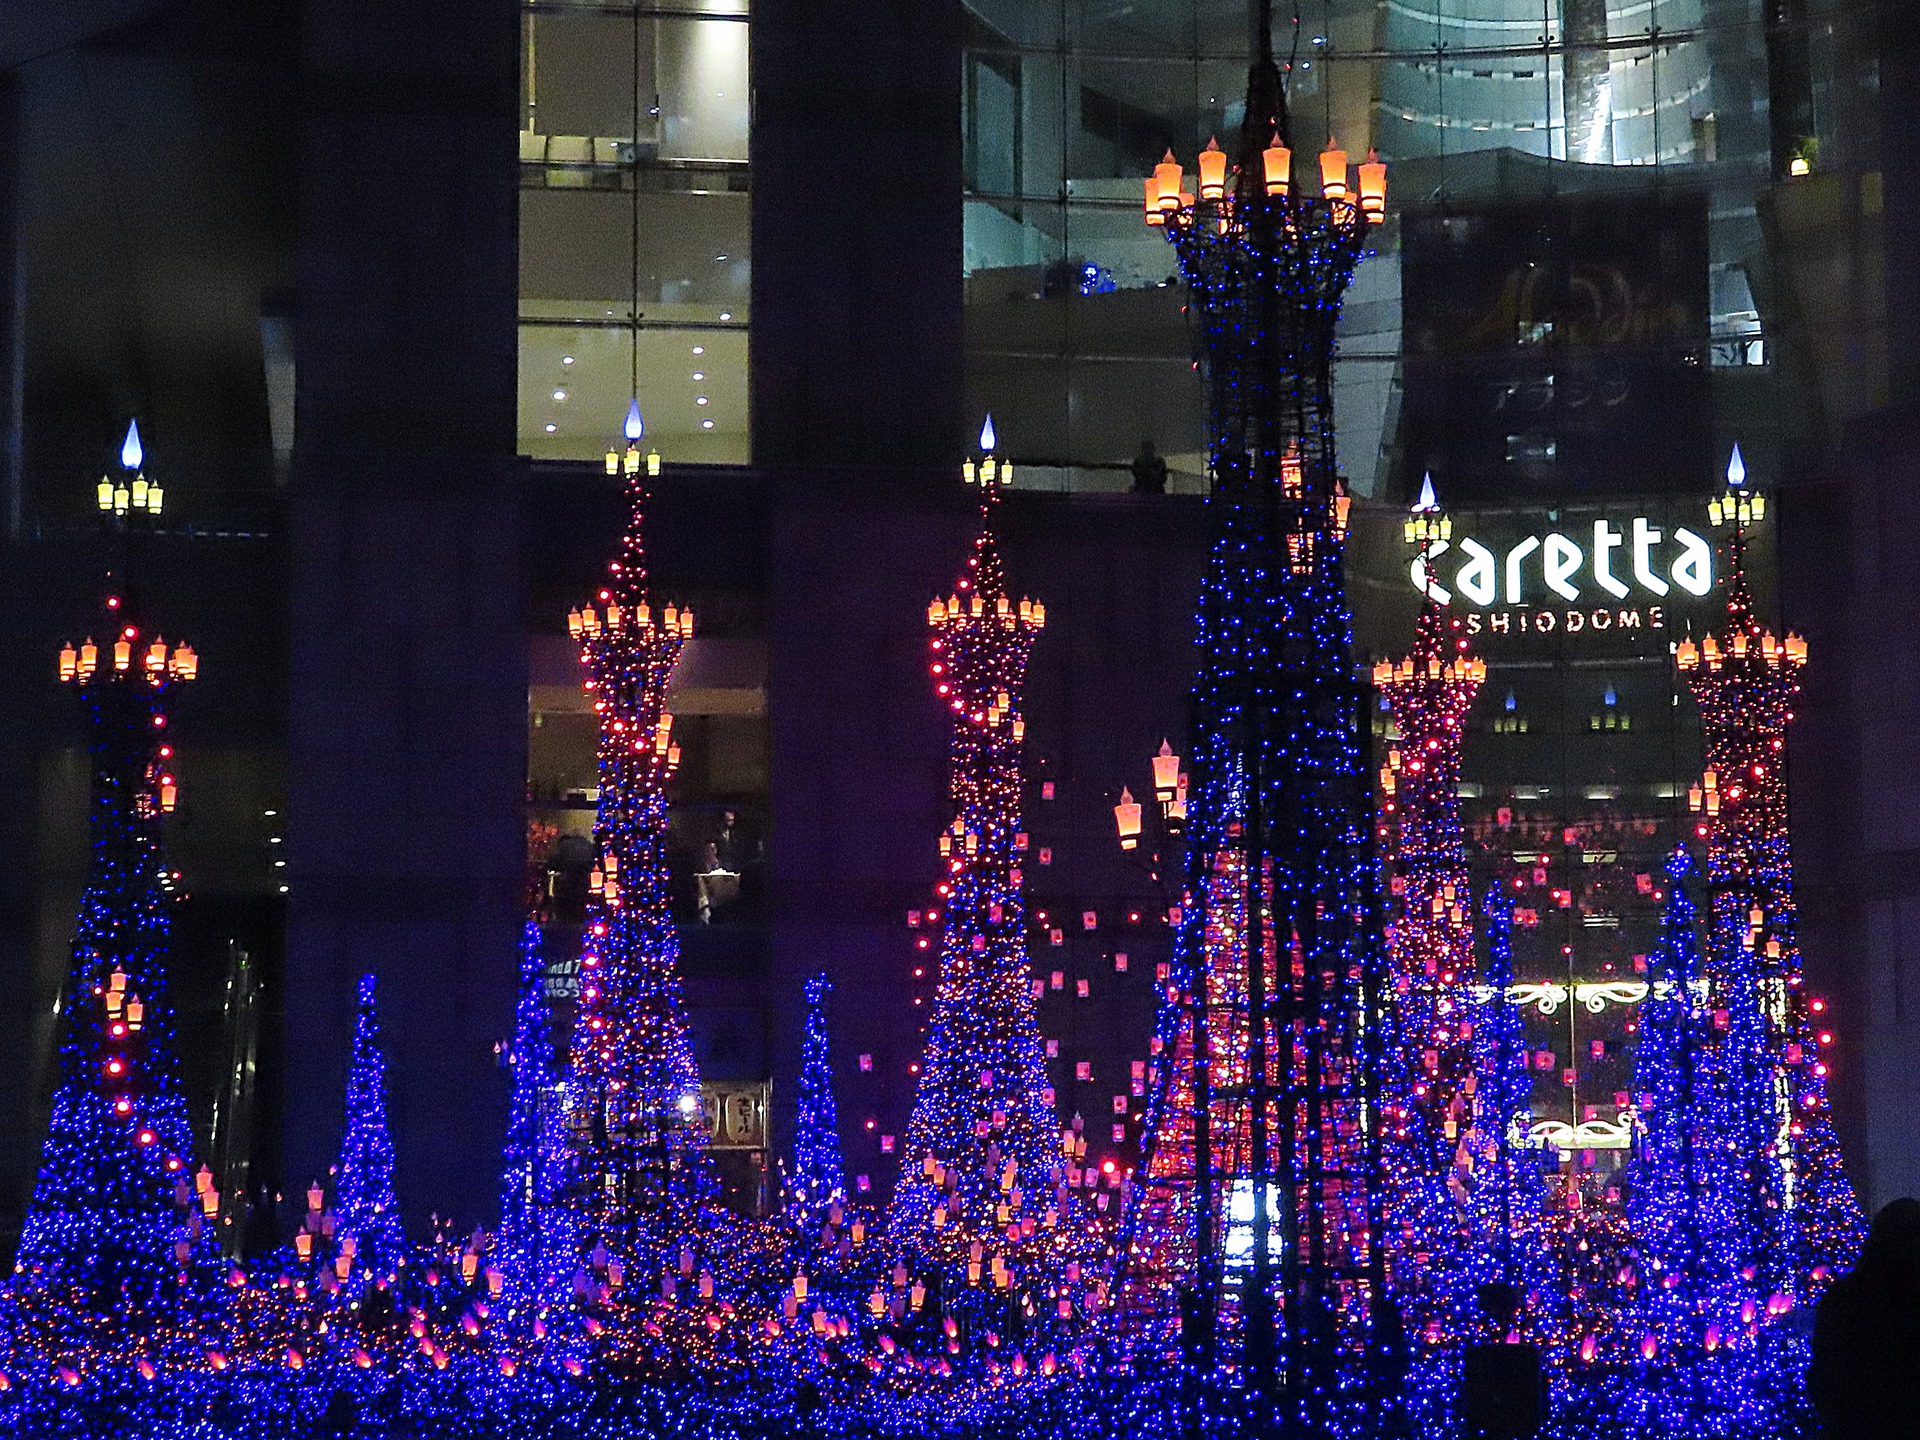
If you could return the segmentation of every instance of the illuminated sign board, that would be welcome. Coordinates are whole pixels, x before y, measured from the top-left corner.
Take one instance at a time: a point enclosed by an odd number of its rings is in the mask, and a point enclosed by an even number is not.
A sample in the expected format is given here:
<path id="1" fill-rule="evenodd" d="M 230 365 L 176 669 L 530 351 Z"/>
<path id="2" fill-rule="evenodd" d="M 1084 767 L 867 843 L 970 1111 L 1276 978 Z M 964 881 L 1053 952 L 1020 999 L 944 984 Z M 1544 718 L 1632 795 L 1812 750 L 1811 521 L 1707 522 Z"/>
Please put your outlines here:
<path id="1" fill-rule="evenodd" d="M 1617 523 L 1605 518 L 1593 520 L 1590 532 L 1530 534 L 1498 550 L 1471 537 L 1430 539 L 1411 563 L 1409 574 L 1416 589 L 1439 604 L 1486 610 L 1497 606 L 1577 605 L 1608 608 L 1615 602 L 1646 604 L 1674 595 L 1705 597 L 1714 585 L 1714 551 L 1709 541 L 1683 526 L 1668 534 L 1642 515 Z"/>

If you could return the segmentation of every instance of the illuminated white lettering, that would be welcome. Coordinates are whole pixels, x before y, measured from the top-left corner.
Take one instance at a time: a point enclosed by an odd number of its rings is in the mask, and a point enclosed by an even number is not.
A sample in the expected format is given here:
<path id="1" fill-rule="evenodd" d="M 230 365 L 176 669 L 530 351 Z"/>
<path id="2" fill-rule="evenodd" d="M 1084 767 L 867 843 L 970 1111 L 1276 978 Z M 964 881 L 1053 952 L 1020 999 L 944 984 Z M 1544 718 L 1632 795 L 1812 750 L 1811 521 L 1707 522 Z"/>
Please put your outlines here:
<path id="1" fill-rule="evenodd" d="M 1545 539 L 1543 555 L 1543 567 L 1545 583 L 1550 590 L 1569 601 L 1578 601 L 1579 591 L 1571 582 L 1571 577 L 1579 570 L 1583 557 L 1577 544 L 1563 534 L 1551 533 Z"/>
<path id="2" fill-rule="evenodd" d="M 1510 633 L 1511 613 L 1503 610 L 1493 613 L 1490 619 L 1491 628 L 1494 633 L 1503 634 Z"/>
<path id="3" fill-rule="evenodd" d="M 1592 568 L 1596 583 L 1607 593 L 1623 600 L 1629 593 L 1628 586 L 1612 574 L 1611 552 L 1621 544 L 1623 535 L 1603 519 L 1594 521 L 1593 561 Z"/>
<path id="4" fill-rule="evenodd" d="M 1554 611 L 1548 610 L 1535 611 L 1533 622 L 1534 628 L 1538 633 L 1551 633 L 1556 627 L 1557 618 Z"/>
<path id="5" fill-rule="evenodd" d="M 1538 537 L 1528 537 L 1513 548 L 1506 557 L 1506 601 L 1510 606 L 1522 603 L 1523 594 L 1521 570 L 1524 560 L 1541 546 Z"/>
<path id="6" fill-rule="evenodd" d="M 1650 526 L 1644 517 L 1636 517 L 1633 523 L 1632 540 L 1632 555 L 1633 573 L 1641 585 L 1654 594 L 1664 596 L 1670 590 L 1667 582 L 1656 574 L 1651 567 L 1651 549 L 1662 537 L 1662 532 Z"/>
<path id="7" fill-rule="evenodd" d="M 1618 612 L 1618 624 L 1620 628 L 1627 629 L 1641 628 L 1642 616 L 1638 609 L 1624 609 Z"/>
<path id="8" fill-rule="evenodd" d="M 1410 573 L 1415 588 L 1442 606 L 1450 603 L 1452 595 L 1431 576 L 1429 562 L 1450 548 L 1449 541 L 1437 540 L 1430 543 L 1412 562 Z"/>
<path id="9" fill-rule="evenodd" d="M 1590 618 L 1591 627 L 1597 630 L 1605 630 L 1611 628 L 1613 619 L 1612 612 L 1604 609 L 1598 609 L 1593 612 Z"/>
<path id="10" fill-rule="evenodd" d="M 1586 626 L 1586 618 L 1583 612 L 1575 610 L 1569 610 L 1565 616 L 1565 628 L 1568 634 L 1578 633 Z"/>
<path id="11" fill-rule="evenodd" d="M 1472 538 L 1463 538 L 1460 549 L 1468 558 L 1455 576 L 1455 582 L 1466 599 L 1476 605 L 1484 606 L 1493 604 L 1497 596 L 1497 571 L 1494 553 Z"/>
<path id="12" fill-rule="evenodd" d="M 1673 564 L 1671 573 L 1674 583 L 1692 595 L 1705 597 L 1712 588 L 1712 548 L 1704 539 L 1682 526 L 1674 531 L 1674 540 L 1682 546 L 1682 554 Z"/>

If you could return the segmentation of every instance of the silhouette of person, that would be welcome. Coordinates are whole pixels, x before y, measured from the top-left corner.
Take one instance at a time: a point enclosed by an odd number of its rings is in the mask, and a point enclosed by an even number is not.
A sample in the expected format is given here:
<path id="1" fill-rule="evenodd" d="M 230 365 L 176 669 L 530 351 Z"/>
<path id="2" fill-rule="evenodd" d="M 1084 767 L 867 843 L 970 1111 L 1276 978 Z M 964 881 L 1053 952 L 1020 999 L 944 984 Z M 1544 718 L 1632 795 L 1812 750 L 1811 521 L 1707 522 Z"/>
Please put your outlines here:
<path id="1" fill-rule="evenodd" d="M 1879 1210 L 1854 1270 L 1834 1283 L 1817 1306 L 1807 1386 L 1827 1440 L 1908 1440 L 1920 1433 L 1920 1200 L 1902 1197 Z"/>
<path id="2" fill-rule="evenodd" d="M 1142 439 L 1139 450 L 1131 464 L 1133 480 L 1132 489 L 1134 493 L 1151 494 L 1165 494 L 1168 471 L 1165 459 L 1157 454 L 1153 439 Z"/>

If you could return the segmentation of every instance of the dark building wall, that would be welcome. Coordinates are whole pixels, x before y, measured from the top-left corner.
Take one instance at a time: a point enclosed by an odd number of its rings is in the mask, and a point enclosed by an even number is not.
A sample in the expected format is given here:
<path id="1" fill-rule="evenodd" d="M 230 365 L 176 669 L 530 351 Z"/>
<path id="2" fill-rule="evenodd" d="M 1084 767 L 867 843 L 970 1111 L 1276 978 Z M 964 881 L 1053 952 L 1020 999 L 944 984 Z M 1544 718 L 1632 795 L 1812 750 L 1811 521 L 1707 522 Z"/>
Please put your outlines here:
<path id="1" fill-rule="evenodd" d="M 416 1228 L 433 1212 L 465 1218 L 489 1214 L 505 1087 L 493 1046 L 510 1031 L 515 953 L 523 904 L 526 668 L 515 496 L 515 9 L 510 0 L 449 0 L 398 7 L 369 0 L 312 0 L 304 7 L 300 270 L 296 311 L 297 433 L 294 469 L 292 683 L 289 768 L 286 1184 L 325 1172 L 337 1136 L 355 976 L 380 972 L 401 1203 Z"/>
<path id="2" fill-rule="evenodd" d="M 203 657 L 201 679 L 175 698 L 182 808 L 165 823 L 170 862 L 184 875 L 171 974 L 194 1120 L 204 1129 L 210 1115 L 220 1023 L 215 1006 L 227 941 L 241 938 L 264 964 L 276 946 L 278 902 L 262 812 L 279 807 L 285 685 L 285 557 L 276 531 L 259 320 L 261 292 L 289 281 L 292 247 L 291 9 L 232 0 L 116 0 L 112 3 L 15 7 L 0 22 L 3 105 L 0 236 L 0 647 L 12 683 L 0 685 L 0 779 L 11 802 L 0 809 L 0 889 L 0 1248 L 4 1248 L 36 1169 L 50 1076 L 53 1001 L 63 981 L 86 856 L 82 711 L 51 669 L 59 642 L 93 630 L 108 551 L 99 543 L 91 484 L 116 452 L 129 415 L 140 419 L 151 477 L 167 487 L 164 534 L 142 545 L 135 576 L 152 617 L 169 637 L 191 638 Z"/>
<path id="3" fill-rule="evenodd" d="M 1835 997 L 1837 1106 L 1856 1182 L 1870 1210 L 1898 1196 L 1920 1193 L 1920 757 L 1913 740 L 1920 723 L 1920 565 L 1911 538 L 1920 531 L 1920 332 L 1904 320 L 1920 306 L 1920 248 L 1913 243 L 1920 202 L 1920 12 L 1902 0 L 1882 0 L 1879 83 L 1890 404 L 1849 428 L 1831 463 L 1809 470 L 1781 507 L 1783 591 L 1788 622 L 1808 635 L 1811 651 L 1801 716 L 1793 741 L 1795 848 L 1810 982 Z"/>
<path id="4" fill-rule="evenodd" d="M 957 461 L 962 450 L 960 12 L 958 0 L 905 4 L 897 0 L 762 0 L 754 6 L 750 45 L 753 86 L 752 448 L 758 466 L 831 465 L 927 466 Z"/>

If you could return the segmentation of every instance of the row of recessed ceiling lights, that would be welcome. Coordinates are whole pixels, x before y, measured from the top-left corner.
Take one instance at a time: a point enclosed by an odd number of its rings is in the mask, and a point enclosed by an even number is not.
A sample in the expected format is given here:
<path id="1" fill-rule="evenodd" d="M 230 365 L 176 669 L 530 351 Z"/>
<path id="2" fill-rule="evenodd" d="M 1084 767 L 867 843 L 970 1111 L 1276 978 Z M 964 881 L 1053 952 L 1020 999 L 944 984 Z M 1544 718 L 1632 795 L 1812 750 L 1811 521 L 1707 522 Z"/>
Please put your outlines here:
<path id="1" fill-rule="evenodd" d="M 563 388 L 556 388 L 552 393 L 553 401 L 564 403 L 569 393 Z M 706 377 L 704 371 L 696 370 L 691 373 L 691 380 L 702 383 Z M 696 345 L 690 348 L 693 357 L 701 357 L 705 354 L 704 346 Z M 701 421 L 702 430 L 713 430 L 716 424 L 710 417 Z M 696 406 L 705 407 L 710 403 L 708 396 L 700 395 L 695 398 Z M 544 427 L 547 434 L 557 433 L 558 427 L 555 422 L 547 422 Z M 562 366 L 571 366 L 576 363 L 574 355 L 562 356 Z M 729 321 L 732 317 L 730 312 L 721 312 L 719 319 Z"/>

